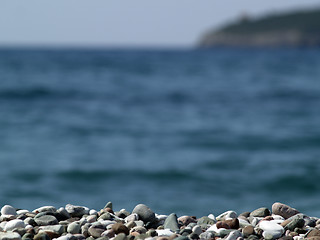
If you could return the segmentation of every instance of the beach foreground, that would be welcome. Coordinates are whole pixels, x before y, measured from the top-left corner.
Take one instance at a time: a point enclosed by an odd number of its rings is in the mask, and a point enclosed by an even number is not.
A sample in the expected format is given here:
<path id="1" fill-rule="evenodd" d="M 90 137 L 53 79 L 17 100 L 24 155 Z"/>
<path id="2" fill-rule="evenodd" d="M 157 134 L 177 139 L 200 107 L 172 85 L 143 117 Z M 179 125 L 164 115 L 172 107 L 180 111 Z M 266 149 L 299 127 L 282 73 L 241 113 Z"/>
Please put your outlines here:
<path id="1" fill-rule="evenodd" d="M 9 205 L 1 207 L 0 240 L 7 240 L 33 239 L 42 240 L 56 239 L 61 240 L 92 240 L 96 239 L 103 240 L 113 239 L 118 240 L 126 240 L 151 239 L 163 240 L 218 239 L 235 240 L 248 239 L 252 240 L 259 239 L 276 239 L 295 240 L 306 239 L 315 240 L 320 239 L 320 219 L 316 217 L 310 217 L 287 205 L 278 202 L 273 204 L 271 210 L 264 207 L 248 212 L 238 214 L 234 211 L 227 211 L 217 216 L 211 214 L 202 217 L 190 216 L 178 216 L 174 213 L 167 215 L 162 215 L 155 213 L 147 206 L 143 204 L 139 204 L 130 212 L 124 209 L 115 212 L 110 201 L 104 208 L 99 211 L 83 206 L 67 205 L 58 209 L 52 206 L 44 206 L 32 211 L 17 209 Z"/>

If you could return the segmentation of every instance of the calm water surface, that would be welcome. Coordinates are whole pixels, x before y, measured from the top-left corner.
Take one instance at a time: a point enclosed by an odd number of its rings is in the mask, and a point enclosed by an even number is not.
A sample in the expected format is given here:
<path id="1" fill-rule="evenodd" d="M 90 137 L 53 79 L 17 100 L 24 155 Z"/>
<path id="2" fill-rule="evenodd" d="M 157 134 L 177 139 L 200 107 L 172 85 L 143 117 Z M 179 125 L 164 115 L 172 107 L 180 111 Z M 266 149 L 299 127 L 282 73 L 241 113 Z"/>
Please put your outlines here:
<path id="1" fill-rule="evenodd" d="M 31 210 L 42 205 L 53 205 L 57 207 L 70 203 L 101 209 L 107 201 L 112 201 L 116 210 L 123 208 L 131 211 L 136 204 L 145 203 L 156 212 L 166 214 L 173 212 L 198 216 L 233 209 L 239 213 L 264 206 L 271 208 L 273 202 L 280 201 L 293 206 L 307 214 L 320 217 L 320 105 L 320 49 L 296 50 L 212 50 L 208 51 L 192 50 L 41 50 L 0 50 L 0 203 Z"/>

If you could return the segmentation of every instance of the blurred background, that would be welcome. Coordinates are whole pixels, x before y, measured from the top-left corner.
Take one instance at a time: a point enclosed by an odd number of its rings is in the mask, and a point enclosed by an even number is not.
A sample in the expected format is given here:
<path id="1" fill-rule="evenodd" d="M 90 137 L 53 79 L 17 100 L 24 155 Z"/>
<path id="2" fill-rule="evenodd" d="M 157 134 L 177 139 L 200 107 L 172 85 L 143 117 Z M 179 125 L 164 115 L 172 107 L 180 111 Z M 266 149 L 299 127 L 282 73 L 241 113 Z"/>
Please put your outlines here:
<path id="1" fill-rule="evenodd" d="M 288 204 L 311 216 L 320 216 L 320 186 L 318 182 L 320 175 L 320 52 L 316 24 L 306 33 L 305 29 L 320 16 L 316 11 L 309 14 L 308 9 L 320 9 L 320 1 L 258 1 L 252 0 L 240 1 L 179 1 L 163 0 L 159 2 L 147 0 L 125 1 L 108 1 L 58 0 L 54 1 L 30 0 L 25 2 L 0 0 L 0 205 L 10 204 L 17 208 L 34 209 L 43 205 L 63 206 L 69 203 L 100 209 L 110 200 L 116 210 L 124 208 L 130 211 L 139 203 L 145 203 L 157 213 L 202 216 L 210 213 L 217 214 L 227 210 L 242 212 L 265 206 L 271 208 L 272 203 L 278 201 Z M 292 26 L 279 24 L 282 14 L 303 11 L 304 20 L 312 15 L 307 25 Z M 279 30 L 272 27 L 281 25 L 288 28 L 288 37 L 265 41 L 279 35 Z M 266 28 L 261 28 L 258 20 L 271 15 Z M 251 32 L 243 32 L 242 24 L 246 26 Z M 252 36 L 261 40 L 251 42 Z"/>

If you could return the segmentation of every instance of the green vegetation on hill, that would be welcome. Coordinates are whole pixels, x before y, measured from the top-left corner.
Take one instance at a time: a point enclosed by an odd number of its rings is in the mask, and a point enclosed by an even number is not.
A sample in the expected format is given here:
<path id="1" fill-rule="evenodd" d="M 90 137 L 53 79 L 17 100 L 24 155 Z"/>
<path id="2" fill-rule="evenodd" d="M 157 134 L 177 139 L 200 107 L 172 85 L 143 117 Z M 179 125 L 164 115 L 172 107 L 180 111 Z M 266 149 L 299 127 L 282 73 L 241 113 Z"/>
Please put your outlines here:
<path id="1" fill-rule="evenodd" d="M 320 9 L 317 10 L 301 11 L 283 14 L 272 15 L 257 19 L 244 19 L 233 24 L 230 24 L 217 30 L 208 32 L 205 36 L 203 36 L 200 42 L 200 46 L 208 47 L 213 46 L 305 46 L 305 45 L 309 46 L 320 45 Z"/>

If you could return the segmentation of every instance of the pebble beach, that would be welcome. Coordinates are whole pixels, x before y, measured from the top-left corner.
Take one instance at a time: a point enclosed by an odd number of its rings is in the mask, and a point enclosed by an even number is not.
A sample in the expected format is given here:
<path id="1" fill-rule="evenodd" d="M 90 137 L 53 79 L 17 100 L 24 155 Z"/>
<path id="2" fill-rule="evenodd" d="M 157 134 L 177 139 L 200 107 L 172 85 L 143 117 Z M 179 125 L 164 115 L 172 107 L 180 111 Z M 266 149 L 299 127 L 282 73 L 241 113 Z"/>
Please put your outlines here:
<path id="1" fill-rule="evenodd" d="M 320 239 L 320 218 L 308 216 L 285 204 L 277 202 L 272 205 L 271 209 L 263 207 L 239 214 L 232 210 L 227 211 L 216 216 L 212 214 L 200 217 L 196 216 L 178 216 L 174 213 L 167 215 L 156 213 L 145 204 L 137 204 L 132 211 L 122 209 L 118 211 L 114 210 L 112 203 L 108 202 L 101 210 L 91 209 L 87 207 L 68 204 L 64 207 L 45 206 L 32 210 L 18 209 L 6 204 L 1 208 L 0 225 L 0 240 L 52 240 L 122 240 L 174 240 L 217 239 L 235 240 L 250 239 L 248 240 L 267 239 L 299 240 L 304 239 L 316 240 Z"/>

